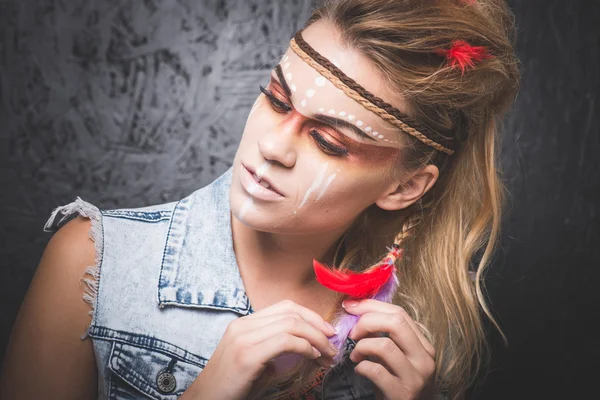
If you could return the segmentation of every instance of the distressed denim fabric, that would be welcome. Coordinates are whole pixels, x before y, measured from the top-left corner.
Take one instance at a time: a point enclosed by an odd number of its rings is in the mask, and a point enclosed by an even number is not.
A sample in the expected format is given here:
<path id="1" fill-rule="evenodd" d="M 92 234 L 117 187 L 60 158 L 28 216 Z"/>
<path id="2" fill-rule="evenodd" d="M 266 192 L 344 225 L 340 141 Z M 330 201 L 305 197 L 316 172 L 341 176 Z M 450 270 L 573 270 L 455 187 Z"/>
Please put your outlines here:
<path id="1" fill-rule="evenodd" d="M 100 399 L 152 399 L 173 400 L 182 394 L 202 371 L 218 344 L 228 324 L 237 318 L 253 313 L 239 271 L 232 243 L 229 196 L 232 173 L 232 167 L 213 182 L 179 201 L 134 209 L 101 210 L 79 198 L 74 202 L 54 210 L 45 228 L 55 231 L 69 215 L 84 215 L 92 220 L 91 236 L 96 246 L 96 265 L 88 267 L 86 300 L 92 304 L 92 319 L 90 327 L 83 337 L 91 337 L 97 362 Z M 322 399 L 359 400 L 374 399 L 373 385 L 369 380 L 354 373 L 354 363 L 347 358 L 355 343 L 348 339 L 343 362 L 324 376 Z M 57 224 L 54 220 L 59 212 L 64 215 Z"/>

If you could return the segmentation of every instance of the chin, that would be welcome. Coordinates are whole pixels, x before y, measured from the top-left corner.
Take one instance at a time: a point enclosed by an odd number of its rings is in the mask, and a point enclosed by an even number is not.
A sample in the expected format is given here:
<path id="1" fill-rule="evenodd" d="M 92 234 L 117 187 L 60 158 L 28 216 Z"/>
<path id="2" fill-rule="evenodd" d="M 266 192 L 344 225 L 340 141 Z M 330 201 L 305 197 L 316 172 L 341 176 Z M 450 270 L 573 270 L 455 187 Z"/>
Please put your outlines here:
<path id="1" fill-rule="evenodd" d="M 244 205 L 248 197 L 236 193 L 232 193 L 230 203 L 232 218 L 235 218 L 245 226 L 256 231 L 279 234 L 286 234 L 295 233 L 297 229 L 296 222 L 288 215 L 280 214 L 281 210 L 278 211 L 265 209 L 262 208 L 253 201 L 253 206 L 244 210 Z"/>

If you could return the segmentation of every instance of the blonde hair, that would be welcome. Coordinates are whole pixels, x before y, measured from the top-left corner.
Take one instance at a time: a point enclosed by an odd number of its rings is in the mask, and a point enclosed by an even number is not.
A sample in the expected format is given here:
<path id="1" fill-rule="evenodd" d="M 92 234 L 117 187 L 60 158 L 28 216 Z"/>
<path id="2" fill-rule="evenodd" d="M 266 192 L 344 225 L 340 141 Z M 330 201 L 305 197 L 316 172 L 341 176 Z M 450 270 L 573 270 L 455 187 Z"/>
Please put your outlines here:
<path id="1" fill-rule="evenodd" d="M 506 193 L 499 177 L 498 156 L 501 120 L 514 101 L 520 82 L 519 62 L 514 53 L 514 17 L 503 0 L 454 1 L 450 0 L 322 0 L 306 25 L 323 18 L 340 31 L 343 42 L 366 56 L 380 72 L 381 76 L 409 105 L 412 118 L 434 130 L 451 129 L 462 141 L 460 148 L 450 156 L 427 146 L 410 135 L 398 134 L 404 145 L 398 160 L 391 162 L 390 175 L 400 179 L 428 164 L 436 164 L 440 170 L 439 180 L 421 199 L 409 207 L 396 211 L 382 210 L 374 204 L 361 213 L 338 243 L 334 258 L 339 269 L 366 270 L 380 259 L 392 242 L 404 247 L 404 256 L 397 264 L 401 284 L 393 302 L 404 308 L 419 325 L 436 350 L 436 391 L 443 391 L 452 398 L 463 397 L 476 376 L 489 361 L 489 348 L 485 335 L 483 312 L 506 339 L 486 304 L 483 282 L 484 273 L 491 260 L 499 238 L 502 208 Z M 454 40 L 464 40 L 473 45 L 486 46 L 494 58 L 484 60 L 463 74 L 460 69 L 453 69 L 435 50 L 449 47 Z M 274 398 L 287 398 L 316 373 L 318 366 L 314 361 L 306 360 L 276 382 L 283 388 Z M 327 321 L 334 322 L 341 309 L 332 310 Z M 474 283 L 469 275 L 470 267 L 475 276 Z"/>

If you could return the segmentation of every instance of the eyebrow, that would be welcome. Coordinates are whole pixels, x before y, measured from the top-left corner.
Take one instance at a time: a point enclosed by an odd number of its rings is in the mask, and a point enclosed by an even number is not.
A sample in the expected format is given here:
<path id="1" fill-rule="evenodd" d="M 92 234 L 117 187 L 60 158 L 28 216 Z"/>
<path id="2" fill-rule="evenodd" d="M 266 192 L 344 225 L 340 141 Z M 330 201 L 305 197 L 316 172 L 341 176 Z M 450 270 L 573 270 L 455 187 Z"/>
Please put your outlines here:
<path id="1" fill-rule="evenodd" d="M 282 69 L 280 64 L 276 64 L 275 71 L 278 77 L 280 82 L 283 87 L 285 92 L 288 97 L 291 97 L 292 95 L 291 91 L 284 77 Z"/>
<path id="2" fill-rule="evenodd" d="M 363 138 L 368 139 L 372 141 L 376 141 L 375 139 L 368 135 L 359 128 L 352 123 L 348 121 L 327 115 L 321 114 L 310 114 L 310 118 L 336 127 L 340 127 L 349 129 L 355 132 L 359 136 Z"/>
<path id="3" fill-rule="evenodd" d="M 352 123 L 346 120 L 333 117 L 329 115 L 313 113 L 308 117 L 320 122 L 328 124 L 333 126 L 338 127 L 346 128 L 351 130 L 360 137 L 373 141 L 377 141 L 375 139 L 367 134 L 359 128 Z M 274 69 L 278 78 L 278 82 L 283 88 L 288 97 L 291 98 L 292 94 L 290 89 L 283 75 L 283 72 L 280 64 L 277 64 Z"/>

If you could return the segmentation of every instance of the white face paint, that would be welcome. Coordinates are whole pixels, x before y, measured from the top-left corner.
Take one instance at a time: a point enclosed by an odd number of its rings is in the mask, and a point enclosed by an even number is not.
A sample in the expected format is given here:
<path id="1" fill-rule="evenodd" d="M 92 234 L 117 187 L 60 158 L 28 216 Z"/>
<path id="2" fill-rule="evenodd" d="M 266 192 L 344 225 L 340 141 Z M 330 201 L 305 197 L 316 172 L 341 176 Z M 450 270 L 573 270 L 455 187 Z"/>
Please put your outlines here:
<path id="1" fill-rule="evenodd" d="M 325 173 L 327 169 L 328 163 L 325 163 L 320 169 L 318 174 L 312 184 L 308 189 L 306 192 L 302 201 L 298 207 L 298 209 L 302 207 L 306 202 L 311 193 L 315 191 L 321 184 L 323 180 Z"/>
<path id="2" fill-rule="evenodd" d="M 282 57 L 280 76 L 273 72 L 265 95 L 259 93 L 257 101 L 248 119 L 234 160 L 230 202 L 232 214 L 243 219 L 244 224 L 260 231 L 291 234 L 312 234 L 345 228 L 351 224 L 359 214 L 379 199 L 393 185 L 387 173 L 399 154 L 398 144 L 384 141 L 386 139 L 396 141 L 401 133 L 378 116 L 365 109 L 319 74 L 290 50 Z M 369 60 L 341 46 L 329 27 L 318 21 L 303 31 L 303 38 L 321 54 L 331 60 L 335 59 L 340 69 L 374 94 L 390 102 L 377 88 L 386 86 Z M 283 196 L 275 201 L 268 201 L 252 195 L 251 190 L 245 190 L 239 181 L 244 164 L 272 184 Z M 362 132 L 361 136 L 349 128 L 313 118 L 315 114 L 344 120 Z"/>
<path id="3" fill-rule="evenodd" d="M 250 196 L 245 200 L 239 213 L 238 217 L 240 221 L 244 222 L 244 217 L 249 210 L 251 210 L 254 203 L 252 195 L 259 189 L 259 184 L 252 182 L 248 189 Z M 265 161 L 256 171 L 256 175 L 260 178 L 262 178 L 271 165 L 271 161 Z"/>
<path id="4" fill-rule="evenodd" d="M 335 178 L 337 174 L 335 173 L 334 173 L 330 175 L 329 176 L 322 187 L 316 199 L 317 202 L 325 193 L 328 187 Z"/>
<path id="5" fill-rule="evenodd" d="M 284 78 L 292 93 L 291 98 L 292 102 L 301 105 L 300 113 L 308 117 L 326 112 L 326 115 L 338 118 L 352 123 L 364 136 L 359 136 L 355 131 L 347 130 L 353 133 L 355 139 L 382 146 L 401 147 L 401 143 L 395 139 L 399 133 L 397 128 L 374 113 L 370 111 L 336 87 L 328 80 L 298 56 L 290 47 L 284 56 L 285 60 L 281 70 L 285 69 Z M 378 135 L 371 134 L 374 129 Z"/>

